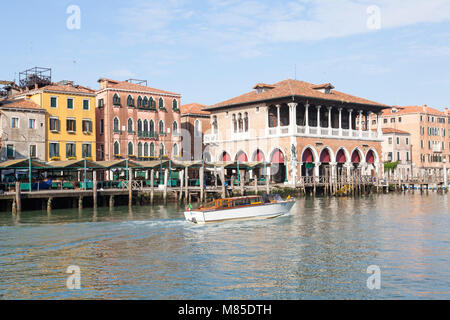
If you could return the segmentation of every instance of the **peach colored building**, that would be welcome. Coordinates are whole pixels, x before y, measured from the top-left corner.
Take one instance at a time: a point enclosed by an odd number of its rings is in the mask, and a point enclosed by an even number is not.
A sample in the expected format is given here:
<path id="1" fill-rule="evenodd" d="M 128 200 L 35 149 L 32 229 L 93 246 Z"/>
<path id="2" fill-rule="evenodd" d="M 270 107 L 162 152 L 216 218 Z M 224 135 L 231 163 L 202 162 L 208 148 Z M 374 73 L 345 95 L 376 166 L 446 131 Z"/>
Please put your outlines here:
<path id="1" fill-rule="evenodd" d="M 265 161 L 271 163 L 270 172 L 272 179 L 276 182 L 297 182 L 301 176 L 323 176 L 326 170 L 334 175 L 339 174 L 350 174 L 352 170 L 359 170 L 366 175 L 375 175 L 382 170 L 382 138 L 381 125 L 376 132 L 363 129 L 357 119 L 376 119 L 380 117 L 382 110 L 388 106 L 334 90 L 332 84 L 314 85 L 306 82 L 288 79 L 274 84 L 257 84 L 253 91 L 203 109 L 211 113 L 211 131 L 204 136 L 212 161 L 238 161 L 242 162 Z"/>
<path id="2" fill-rule="evenodd" d="M 426 106 L 415 106 L 395 107 L 383 111 L 381 122 L 382 128 L 392 128 L 404 131 L 409 132 L 411 136 L 411 156 L 413 171 L 413 175 L 427 173 L 431 174 L 436 173 L 441 173 L 443 169 L 443 159 L 450 163 L 450 116 L 447 109 L 443 112 Z M 379 125 L 376 121 L 371 121 L 372 128 Z"/>
<path id="3" fill-rule="evenodd" d="M 392 128 L 382 128 L 383 136 L 383 142 L 382 146 L 383 154 L 383 160 L 385 163 L 390 162 L 397 162 L 397 168 L 393 171 L 394 177 L 401 178 L 405 180 L 412 176 L 412 169 L 411 152 L 412 154 L 411 136 L 409 132 L 404 131 Z"/>
<path id="4" fill-rule="evenodd" d="M 208 157 L 209 153 L 205 153 L 204 132 L 209 132 L 211 127 L 210 112 L 201 110 L 207 106 L 196 103 L 184 105 L 181 106 L 182 147 L 182 159 L 186 161 L 203 160 L 210 162 L 212 160 Z"/>
<path id="5" fill-rule="evenodd" d="M 142 83 L 134 83 L 130 81 L 118 81 L 102 78 L 98 81 L 101 89 L 97 92 L 96 120 L 97 124 L 97 149 L 98 159 L 106 161 L 123 158 L 142 160 L 149 160 L 163 156 L 171 159 L 179 157 L 181 152 L 180 119 L 180 112 L 179 108 L 181 98 L 179 94 L 152 88 Z"/>

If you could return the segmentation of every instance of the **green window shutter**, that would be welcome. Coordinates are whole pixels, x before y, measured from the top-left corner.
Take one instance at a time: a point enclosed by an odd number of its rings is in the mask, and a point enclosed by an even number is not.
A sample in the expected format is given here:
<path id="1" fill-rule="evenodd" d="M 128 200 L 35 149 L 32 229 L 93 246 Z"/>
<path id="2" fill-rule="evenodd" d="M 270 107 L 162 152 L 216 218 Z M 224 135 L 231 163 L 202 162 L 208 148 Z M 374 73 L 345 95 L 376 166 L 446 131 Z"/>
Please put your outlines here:
<path id="1" fill-rule="evenodd" d="M 52 108 L 56 108 L 57 106 L 57 98 L 55 97 L 51 97 L 51 106 Z"/>
<path id="2" fill-rule="evenodd" d="M 89 100 L 83 100 L 83 109 L 85 110 L 89 110 Z"/>
<path id="3" fill-rule="evenodd" d="M 69 109 L 73 109 L 73 99 L 67 99 L 67 108 Z"/>

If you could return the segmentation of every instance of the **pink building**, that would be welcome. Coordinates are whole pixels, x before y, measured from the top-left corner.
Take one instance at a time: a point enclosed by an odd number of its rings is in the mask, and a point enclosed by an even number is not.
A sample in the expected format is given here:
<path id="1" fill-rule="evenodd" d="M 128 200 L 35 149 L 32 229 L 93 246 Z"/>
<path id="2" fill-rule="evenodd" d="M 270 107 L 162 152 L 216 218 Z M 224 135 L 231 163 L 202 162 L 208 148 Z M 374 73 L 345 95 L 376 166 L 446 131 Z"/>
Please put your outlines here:
<path id="1" fill-rule="evenodd" d="M 98 81 L 100 85 L 100 89 L 97 93 L 96 119 L 97 125 L 97 159 L 107 161 L 126 158 L 134 160 L 148 160 L 158 158 L 162 156 L 173 159 L 180 157 L 181 143 L 180 130 L 181 126 L 179 110 L 181 95 L 174 93 L 148 87 L 144 81 L 135 82 L 131 80 L 125 81 L 118 81 L 102 78 Z"/>

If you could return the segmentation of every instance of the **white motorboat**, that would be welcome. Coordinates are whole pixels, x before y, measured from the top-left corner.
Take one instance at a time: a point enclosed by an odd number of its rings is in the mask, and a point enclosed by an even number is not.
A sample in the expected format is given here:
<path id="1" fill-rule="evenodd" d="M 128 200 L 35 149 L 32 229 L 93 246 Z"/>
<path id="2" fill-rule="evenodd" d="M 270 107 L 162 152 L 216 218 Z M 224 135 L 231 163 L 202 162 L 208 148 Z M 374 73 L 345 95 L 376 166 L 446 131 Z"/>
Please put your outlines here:
<path id="1" fill-rule="evenodd" d="M 216 200 L 199 209 L 193 210 L 189 206 L 187 211 L 184 213 L 187 221 L 199 224 L 235 220 L 266 219 L 275 218 L 289 213 L 295 203 L 295 200 L 289 197 L 287 200 L 283 200 L 279 195 L 266 195 L 264 196 L 252 196 L 222 199 Z"/>

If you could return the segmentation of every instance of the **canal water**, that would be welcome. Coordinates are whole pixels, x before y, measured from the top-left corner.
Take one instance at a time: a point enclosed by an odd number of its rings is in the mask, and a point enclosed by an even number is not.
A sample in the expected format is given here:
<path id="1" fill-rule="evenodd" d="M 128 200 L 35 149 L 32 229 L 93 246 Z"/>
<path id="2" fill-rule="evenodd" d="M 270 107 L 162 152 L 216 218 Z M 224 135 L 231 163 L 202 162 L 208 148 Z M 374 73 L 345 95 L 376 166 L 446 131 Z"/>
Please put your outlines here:
<path id="1" fill-rule="evenodd" d="M 149 207 L 119 207 L 110 212 L 108 208 L 94 210 L 68 210 L 54 211 L 49 215 L 45 212 L 26 212 L 17 217 L 6 214 L 0 215 L 0 299 L 450 299 L 450 235 L 449 196 L 433 193 L 421 195 L 417 194 L 376 195 L 360 198 L 303 198 L 298 200 L 289 216 L 263 221 L 233 222 L 200 226 L 187 223 L 183 218 L 183 207 L 176 205 Z M 66 285 L 68 266 L 79 266 L 81 290 L 69 290 Z M 367 285 L 368 278 L 375 275 L 367 273 L 368 266 L 377 266 L 380 271 L 381 289 L 370 290 Z"/>

